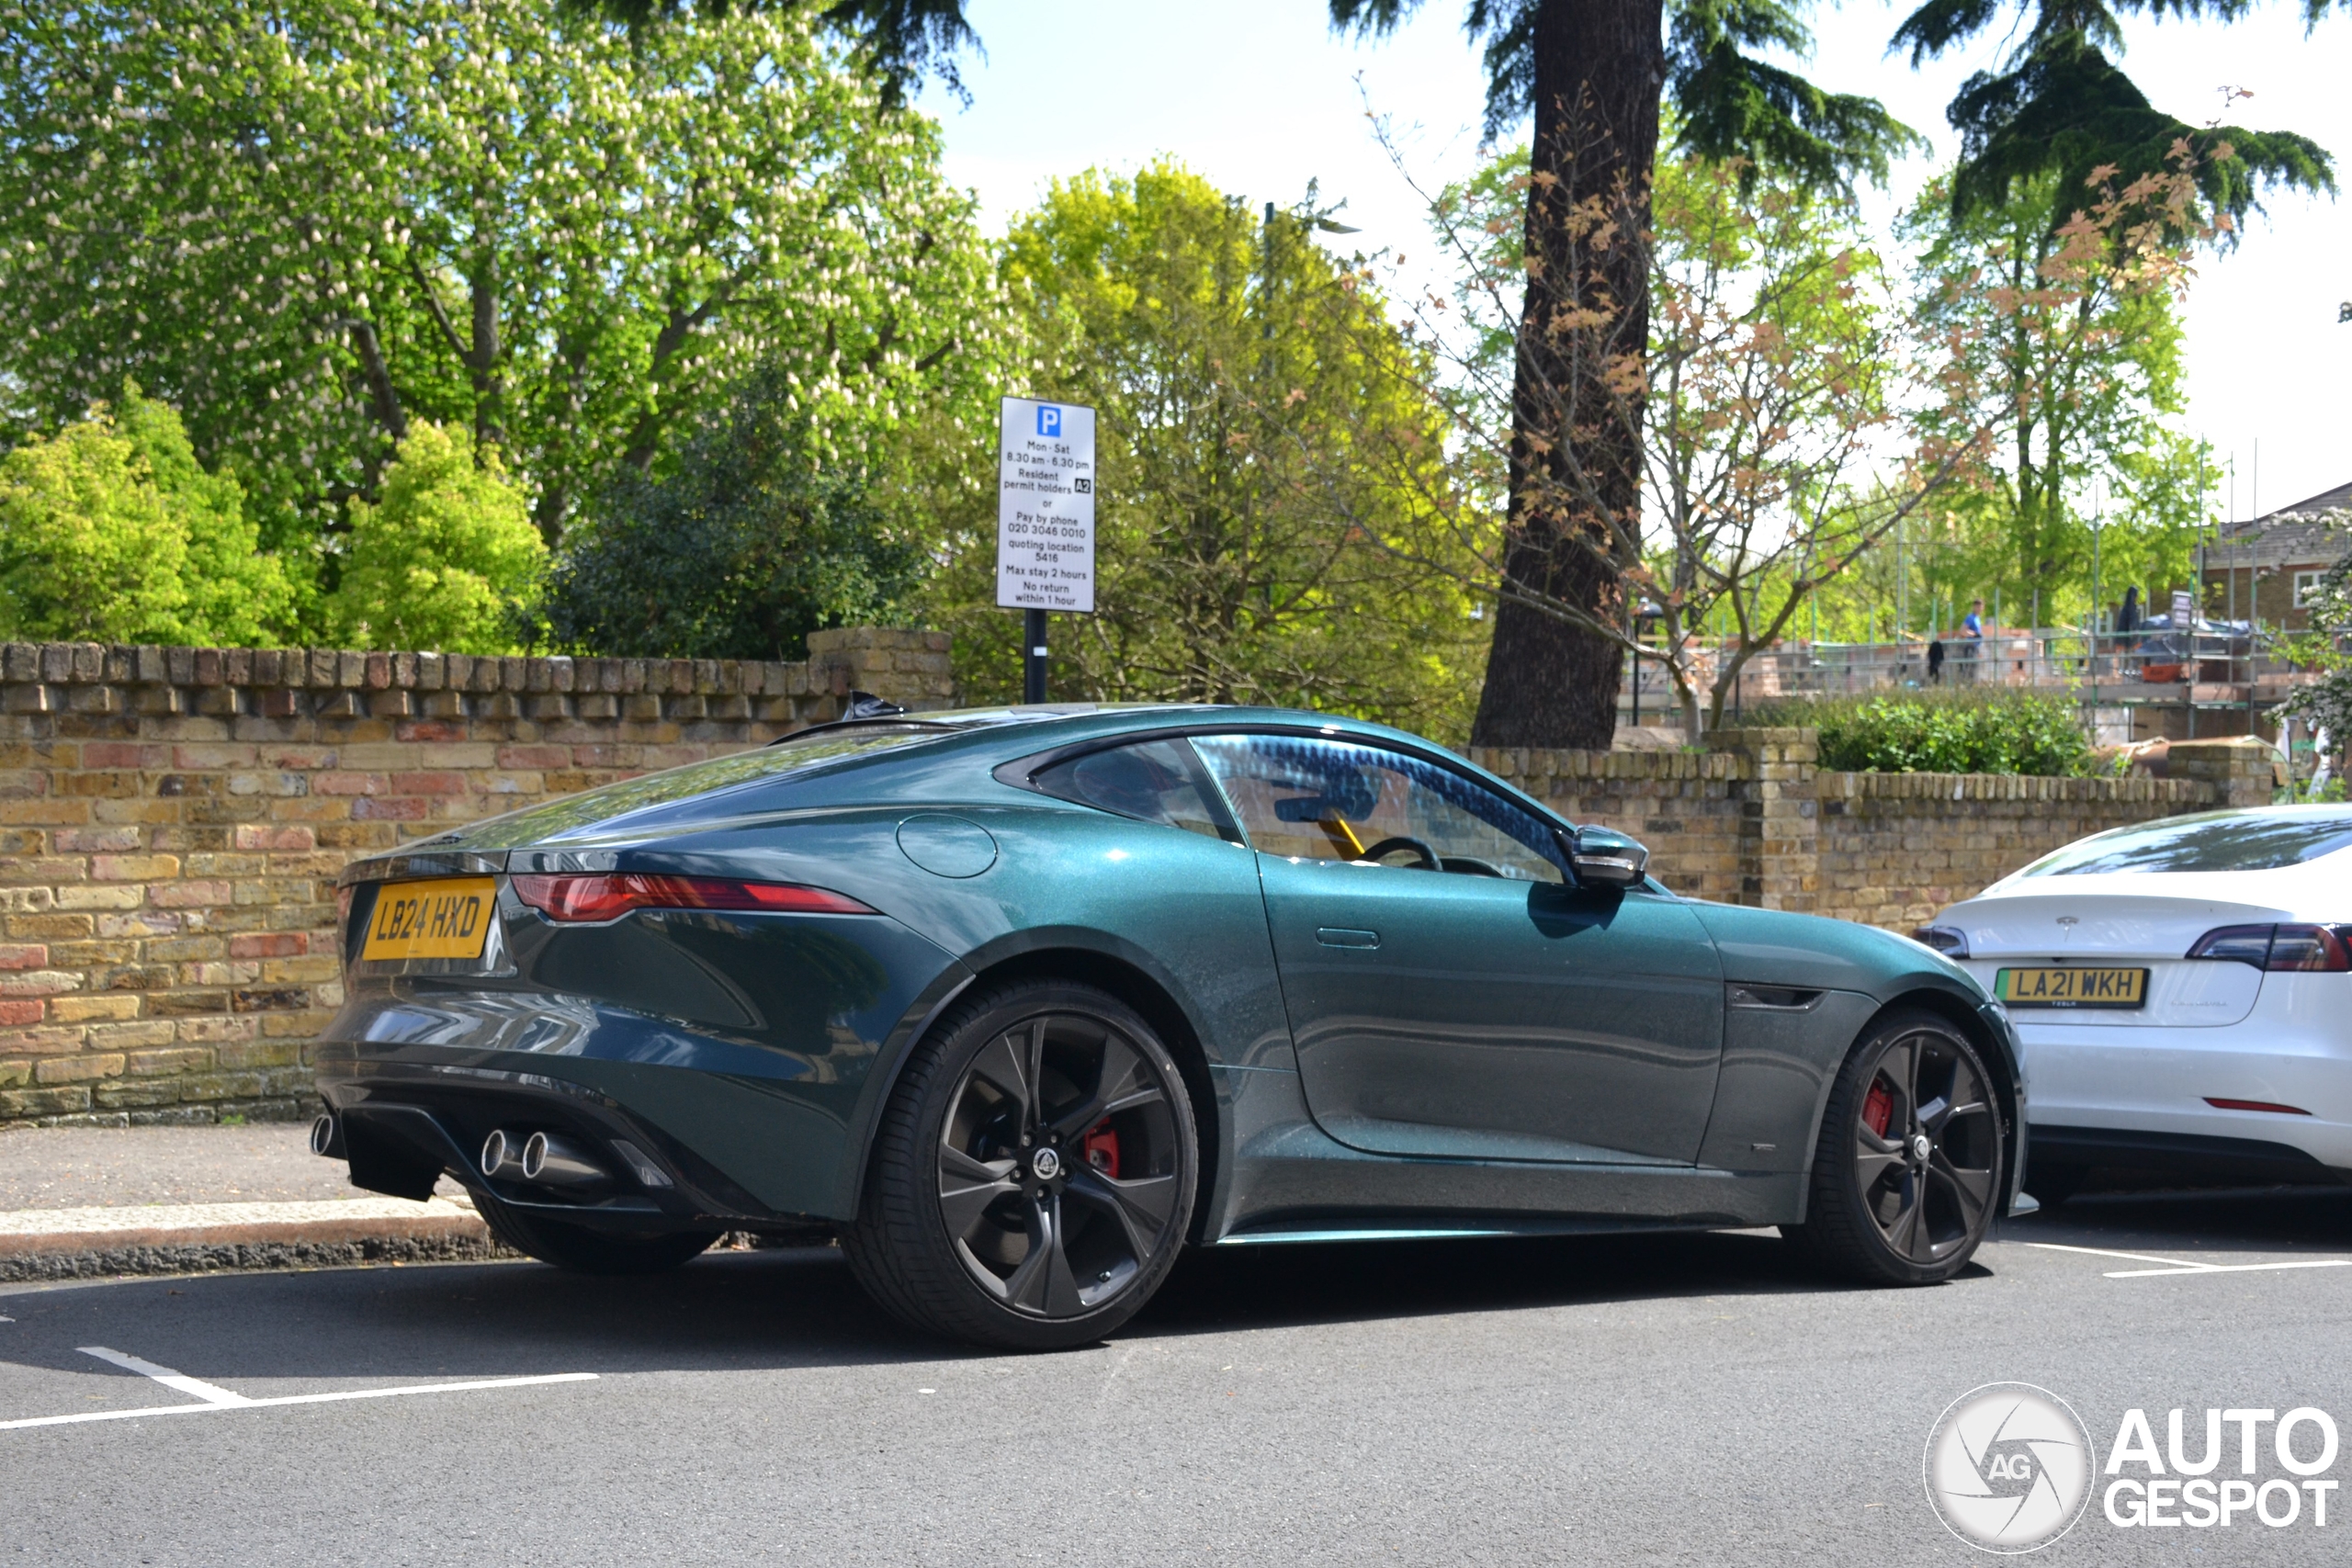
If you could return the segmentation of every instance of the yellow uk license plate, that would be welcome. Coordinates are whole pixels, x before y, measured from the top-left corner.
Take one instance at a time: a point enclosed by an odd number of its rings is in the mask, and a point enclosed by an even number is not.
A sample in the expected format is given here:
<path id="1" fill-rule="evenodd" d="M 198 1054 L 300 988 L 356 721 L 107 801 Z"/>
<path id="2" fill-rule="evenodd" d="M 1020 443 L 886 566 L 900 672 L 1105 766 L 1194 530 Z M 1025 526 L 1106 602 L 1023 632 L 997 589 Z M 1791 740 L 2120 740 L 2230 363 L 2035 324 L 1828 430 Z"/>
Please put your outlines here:
<path id="1" fill-rule="evenodd" d="M 490 877 L 440 879 L 384 885 L 378 893 L 361 956 L 364 961 L 394 961 L 414 959 L 468 959 L 481 956 L 495 908 L 495 881 Z"/>
<path id="2" fill-rule="evenodd" d="M 2141 1009 L 2144 1004 L 2148 969 L 2134 967 L 2046 966 L 1999 969 L 1996 976 L 1995 997 L 2007 1006 L 2088 1009 Z"/>

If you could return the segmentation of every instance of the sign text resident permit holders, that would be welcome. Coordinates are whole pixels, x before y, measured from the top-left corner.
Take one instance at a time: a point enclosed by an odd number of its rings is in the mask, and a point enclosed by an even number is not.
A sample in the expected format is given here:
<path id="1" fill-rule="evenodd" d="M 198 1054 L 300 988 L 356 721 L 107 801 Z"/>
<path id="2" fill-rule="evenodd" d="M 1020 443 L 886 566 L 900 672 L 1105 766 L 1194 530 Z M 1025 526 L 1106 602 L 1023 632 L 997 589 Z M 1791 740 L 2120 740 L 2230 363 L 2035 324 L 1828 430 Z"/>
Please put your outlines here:
<path id="1" fill-rule="evenodd" d="M 1089 407 L 1006 397 L 1001 402 L 1000 434 L 1000 496 L 997 603 L 1000 607 L 1091 614 L 1094 609 L 1094 496 L 1095 412 Z"/>

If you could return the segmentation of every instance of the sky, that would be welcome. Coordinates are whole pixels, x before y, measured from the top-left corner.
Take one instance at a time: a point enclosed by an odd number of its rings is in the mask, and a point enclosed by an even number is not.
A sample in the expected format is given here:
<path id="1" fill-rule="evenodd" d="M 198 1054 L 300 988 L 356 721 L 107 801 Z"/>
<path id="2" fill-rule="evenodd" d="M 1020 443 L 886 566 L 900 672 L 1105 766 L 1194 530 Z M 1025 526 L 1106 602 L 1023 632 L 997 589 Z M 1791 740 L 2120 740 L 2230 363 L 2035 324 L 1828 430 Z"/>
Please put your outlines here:
<path id="1" fill-rule="evenodd" d="M 1477 51 L 1462 35 L 1463 0 L 1426 0 L 1399 31 L 1377 41 L 1334 37 L 1325 0 L 1188 0 L 1179 6 L 1126 0 L 969 0 L 967 10 L 985 53 L 964 61 L 968 108 L 933 85 L 922 102 L 944 125 L 949 176 L 978 192 L 991 231 L 1038 197 L 1051 180 L 1092 166 L 1128 172 L 1165 153 L 1252 204 L 1298 201 L 1311 179 L 1362 232 L 1339 243 L 1413 254 L 1431 249 L 1419 200 L 1374 139 L 1366 110 L 1387 118 L 1416 179 L 1432 188 L 1475 164 L 1485 88 Z M 2205 257 L 2188 303 L 2189 425 L 2236 474 L 2215 496 L 2216 515 L 2253 516 L 2352 479 L 2352 323 L 2336 323 L 2338 301 L 2352 299 L 2352 189 L 2342 198 L 2273 196 L 2231 254 Z M 2193 124 L 2222 116 L 2224 86 L 2253 93 L 2227 110 L 2229 123 L 2302 132 L 2334 152 L 2352 188 L 2352 95 L 2342 77 L 2352 17 L 2331 18 L 2307 39 L 2296 6 L 2274 0 L 2237 25 L 2140 22 L 2127 27 L 2124 67 L 2157 106 Z M 1998 62 L 1998 38 L 1916 70 L 1883 51 L 1903 13 L 1871 0 L 1817 10 L 1813 78 L 1833 90 L 1873 94 L 1935 147 L 1898 167 L 1888 191 L 1869 193 L 1865 210 L 1883 221 L 1958 152 L 1943 111 L 1962 79 Z"/>

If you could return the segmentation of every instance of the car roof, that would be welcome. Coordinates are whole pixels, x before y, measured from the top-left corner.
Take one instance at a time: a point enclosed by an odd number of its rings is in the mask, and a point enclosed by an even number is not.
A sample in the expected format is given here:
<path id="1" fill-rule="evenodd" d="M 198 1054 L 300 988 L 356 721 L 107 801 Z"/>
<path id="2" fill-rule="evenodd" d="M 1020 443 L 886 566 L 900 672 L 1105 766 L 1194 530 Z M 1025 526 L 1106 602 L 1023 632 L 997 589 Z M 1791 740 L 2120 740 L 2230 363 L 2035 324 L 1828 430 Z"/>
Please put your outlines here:
<path id="1" fill-rule="evenodd" d="M 1305 710 L 1214 704 L 1046 704 L 880 716 L 807 728 L 765 746 L 623 781 L 470 824 L 404 847 L 409 850 L 494 851 L 706 822 L 745 810 L 773 810 L 786 804 L 830 807 L 883 783 L 882 798 L 906 798 L 968 768 L 984 774 L 1012 761 L 1083 750 L 1148 734 L 1263 728 L 1386 745 L 1468 773 L 1553 818 L 1559 815 L 1437 743 L 1388 726 Z M 802 743 L 821 749 L 846 742 L 847 751 L 796 766 L 793 749 Z M 888 736 L 896 730 L 902 743 L 871 750 L 857 746 L 860 735 Z"/>
<path id="2" fill-rule="evenodd" d="M 1459 754 L 1422 736 L 1385 724 L 1310 710 L 1216 703 L 1065 703 L 925 711 L 811 726 L 769 744 L 786 748 L 806 737 L 852 735 L 861 730 L 937 729 L 940 739 L 992 738 L 1003 744 L 980 743 L 1002 761 L 1054 749 L 1159 731 L 1190 732 L 1203 729 L 1267 728 L 1311 731 L 1354 739 L 1379 742 L 1441 758 L 1485 775 Z"/>

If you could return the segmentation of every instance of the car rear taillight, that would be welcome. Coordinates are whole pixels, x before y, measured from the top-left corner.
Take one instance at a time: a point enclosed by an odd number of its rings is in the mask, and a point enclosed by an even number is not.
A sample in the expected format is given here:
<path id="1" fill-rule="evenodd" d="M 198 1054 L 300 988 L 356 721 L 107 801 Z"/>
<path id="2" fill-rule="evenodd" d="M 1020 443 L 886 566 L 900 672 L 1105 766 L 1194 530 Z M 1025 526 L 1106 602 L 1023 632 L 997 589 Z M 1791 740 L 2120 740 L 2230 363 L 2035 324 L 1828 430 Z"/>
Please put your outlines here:
<path id="1" fill-rule="evenodd" d="M 830 890 L 802 886 L 653 874 L 514 874 L 510 881 L 521 901 L 556 922 L 608 921 L 633 909 L 650 908 L 869 915 L 877 912 L 857 900 Z"/>
<path id="2" fill-rule="evenodd" d="M 2276 929 L 2266 967 L 2270 971 L 2352 972 L 2352 949 L 2347 949 L 2345 927 L 2283 923 Z"/>
<path id="3" fill-rule="evenodd" d="M 1969 958 L 1969 948 L 1965 933 L 1953 928 L 1928 926 L 1914 930 L 1913 939 L 1955 960 Z"/>
<path id="4" fill-rule="evenodd" d="M 2352 972 L 2352 943 L 2346 943 L 2352 929 L 2339 925 L 2283 923 L 2228 926 L 2208 931 L 2187 952 L 2186 958 L 2239 962 L 2267 972 Z"/>

